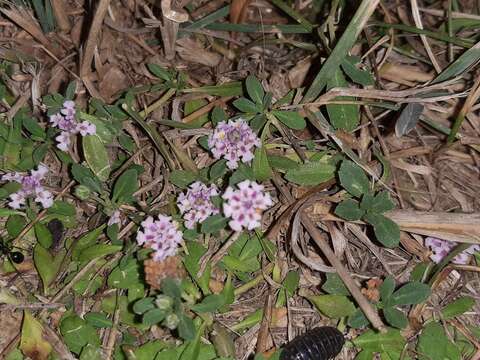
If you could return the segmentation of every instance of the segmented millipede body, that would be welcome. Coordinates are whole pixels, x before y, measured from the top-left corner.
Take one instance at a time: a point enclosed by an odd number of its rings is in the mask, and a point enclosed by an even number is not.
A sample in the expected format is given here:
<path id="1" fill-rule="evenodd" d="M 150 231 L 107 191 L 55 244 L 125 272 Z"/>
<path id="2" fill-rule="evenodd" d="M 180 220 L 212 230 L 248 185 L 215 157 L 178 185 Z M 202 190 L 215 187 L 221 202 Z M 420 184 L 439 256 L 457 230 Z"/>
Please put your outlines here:
<path id="1" fill-rule="evenodd" d="M 325 326 L 326 327 L 318 327 L 308 331 L 306 333 L 295 338 L 289 343 L 284 346 L 280 358 L 282 360 L 328 360 L 333 358 L 340 353 L 345 341 L 343 334 L 337 328 Z"/>

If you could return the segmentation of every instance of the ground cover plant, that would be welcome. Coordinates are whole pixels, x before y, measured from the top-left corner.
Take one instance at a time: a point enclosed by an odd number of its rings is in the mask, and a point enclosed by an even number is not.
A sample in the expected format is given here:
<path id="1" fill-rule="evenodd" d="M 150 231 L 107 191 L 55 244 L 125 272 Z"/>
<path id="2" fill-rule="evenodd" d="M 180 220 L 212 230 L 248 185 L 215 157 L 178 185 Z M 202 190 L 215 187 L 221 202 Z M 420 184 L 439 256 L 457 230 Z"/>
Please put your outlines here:
<path id="1" fill-rule="evenodd" d="M 337 359 L 478 359 L 480 355 L 480 204 L 479 79 L 478 75 L 480 4 L 470 1 L 329 0 L 187 1 L 102 0 L 96 1 L 25 0 L 1 2 L 0 13 L 0 335 L 0 359 L 58 359 L 173 360 L 282 359 L 282 346 L 315 327 L 327 326 L 310 337 L 306 347 L 321 343 L 323 354 L 335 354 L 344 342 Z M 335 336 L 333 346 L 321 336 Z"/>

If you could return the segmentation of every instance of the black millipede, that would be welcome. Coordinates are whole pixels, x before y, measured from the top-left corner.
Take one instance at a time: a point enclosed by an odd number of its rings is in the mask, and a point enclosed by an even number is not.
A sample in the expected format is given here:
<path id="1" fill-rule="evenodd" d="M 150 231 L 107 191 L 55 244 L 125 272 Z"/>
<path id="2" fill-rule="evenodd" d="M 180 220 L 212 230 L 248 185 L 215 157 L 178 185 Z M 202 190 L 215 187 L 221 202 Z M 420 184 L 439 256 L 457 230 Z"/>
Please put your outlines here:
<path id="1" fill-rule="evenodd" d="M 345 342 L 343 334 L 337 329 L 333 327 L 326 326 L 314 328 L 308 331 L 304 334 L 298 336 L 284 346 L 279 360 L 327 360 L 332 359 L 340 353 Z"/>

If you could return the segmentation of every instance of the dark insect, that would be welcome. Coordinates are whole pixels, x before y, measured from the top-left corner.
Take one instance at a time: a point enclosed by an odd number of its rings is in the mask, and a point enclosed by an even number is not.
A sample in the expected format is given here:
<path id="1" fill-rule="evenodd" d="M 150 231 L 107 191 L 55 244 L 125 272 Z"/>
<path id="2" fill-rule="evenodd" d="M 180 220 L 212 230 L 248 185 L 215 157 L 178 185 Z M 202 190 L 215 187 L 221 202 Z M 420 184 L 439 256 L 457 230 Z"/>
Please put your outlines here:
<path id="1" fill-rule="evenodd" d="M 21 252 L 17 251 L 12 251 L 11 247 L 4 243 L 4 242 L 1 238 L 0 241 L 0 256 L 4 255 L 8 257 L 13 263 L 18 264 L 22 263 L 24 260 L 24 256 Z"/>
<path id="2" fill-rule="evenodd" d="M 344 336 L 340 331 L 333 327 L 324 326 L 312 329 L 308 331 L 304 334 L 297 337 L 283 347 L 283 350 L 280 357 L 281 360 L 327 360 L 332 359 L 339 354 L 345 342 Z"/>
<path id="3" fill-rule="evenodd" d="M 62 239 L 64 234 L 64 226 L 63 224 L 60 220 L 56 219 L 52 219 L 47 225 L 48 230 L 49 230 L 52 235 L 52 239 L 54 244 L 58 244 Z"/>

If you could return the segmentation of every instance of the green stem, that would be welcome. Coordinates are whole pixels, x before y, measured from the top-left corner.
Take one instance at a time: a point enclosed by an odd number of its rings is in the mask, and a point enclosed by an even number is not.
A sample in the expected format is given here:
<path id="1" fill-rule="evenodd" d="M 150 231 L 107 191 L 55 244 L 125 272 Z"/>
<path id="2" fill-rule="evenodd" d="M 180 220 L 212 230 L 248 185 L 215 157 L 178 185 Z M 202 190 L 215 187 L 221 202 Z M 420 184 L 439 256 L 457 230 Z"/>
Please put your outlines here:
<path id="1" fill-rule="evenodd" d="M 457 134 L 465 118 L 465 114 L 462 112 L 460 112 L 458 116 L 457 116 L 448 136 L 447 140 L 447 144 L 449 145 L 457 138 Z"/>
<path id="2" fill-rule="evenodd" d="M 145 110 L 142 111 L 138 114 L 143 118 L 144 118 L 151 113 L 160 107 L 164 105 L 166 101 L 167 101 L 176 93 L 177 89 L 173 88 L 171 88 L 159 99 L 152 104 L 148 106 Z"/>

